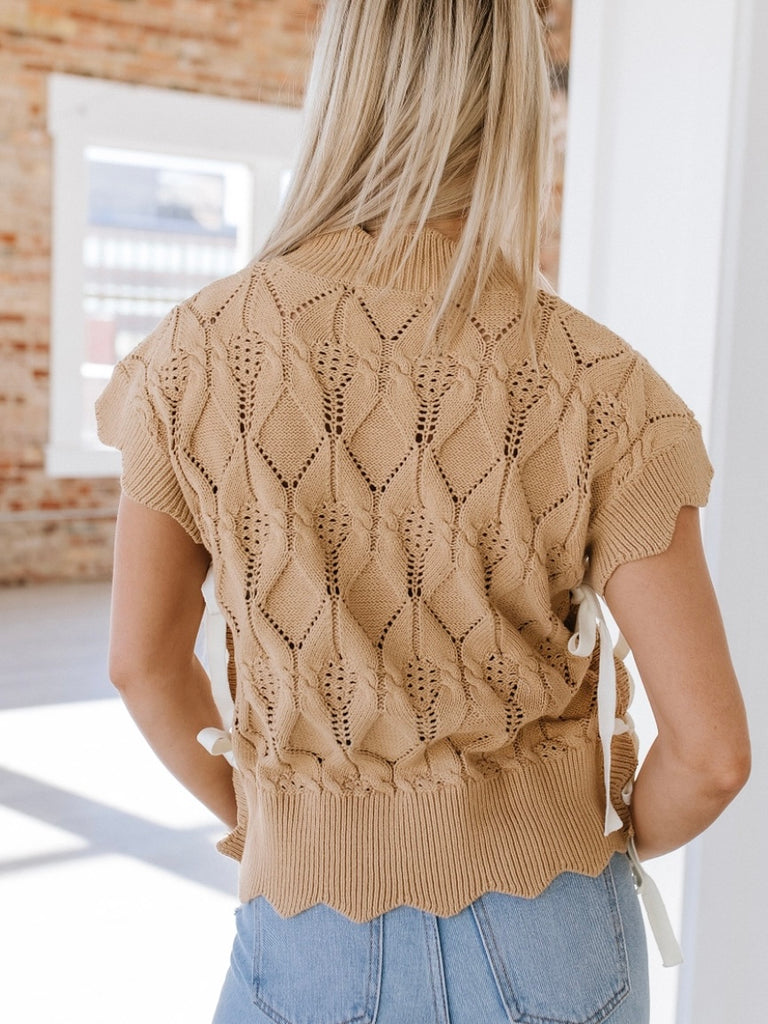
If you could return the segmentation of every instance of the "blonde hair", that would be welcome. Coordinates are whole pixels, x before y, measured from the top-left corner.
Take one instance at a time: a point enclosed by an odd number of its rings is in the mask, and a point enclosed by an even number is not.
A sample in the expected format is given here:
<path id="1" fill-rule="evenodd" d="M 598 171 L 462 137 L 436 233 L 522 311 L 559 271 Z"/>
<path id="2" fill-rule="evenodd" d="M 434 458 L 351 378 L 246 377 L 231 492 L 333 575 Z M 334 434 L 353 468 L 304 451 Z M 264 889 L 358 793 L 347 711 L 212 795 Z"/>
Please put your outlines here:
<path id="1" fill-rule="evenodd" d="M 448 322 L 477 302 L 500 251 L 508 261 L 521 294 L 523 323 L 532 327 L 539 279 L 539 247 L 548 176 L 550 141 L 548 72 L 536 0 L 329 0 L 322 24 L 305 103 L 305 135 L 290 188 L 276 224 L 261 253 L 262 259 L 287 253 L 311 236 L 358 225 L 378 227 L 371 268 L 385 259 L 405 226 L 418 235 L 429 219 L 462 217 L 464 224 L 431 329 Z"/>

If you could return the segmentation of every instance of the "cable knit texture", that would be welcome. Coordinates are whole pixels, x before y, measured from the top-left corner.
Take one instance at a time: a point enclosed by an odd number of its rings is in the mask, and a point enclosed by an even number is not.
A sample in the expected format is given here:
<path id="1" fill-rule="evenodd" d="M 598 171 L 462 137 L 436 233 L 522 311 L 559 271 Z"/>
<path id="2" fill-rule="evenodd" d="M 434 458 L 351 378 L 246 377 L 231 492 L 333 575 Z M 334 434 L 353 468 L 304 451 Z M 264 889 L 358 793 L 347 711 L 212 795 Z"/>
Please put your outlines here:
<path id="1" fill-rule="evenodd" d="M 536 358 L 518 330 L 519 306 L 511 279 L 500 262 L 478 306 L 450 345 L 425 345 L 426 328 L 455 244 L 432 230 L 404 240 L 378 278 L 362 272 L 373 243 L 361 228 L 312 238 L 286 257 L 252 265 L 181 304 L 116 370 L 97 408 L 101 439 L 123 451 L 123 487 L 129 497 L 172 516 L 212 554 L 219 600 L 231 628 L 236 679 L 235 753 L 240 824 L 219 848 L 241 860 L 240 898 L 264 894 L 283 915 L 323 902 L 360 921 L 403 903 L 448 916 L 489 890 L 535 896 L 562 870 L 596 874 L 627 841 L 628 829 L 603 837 L 604 792 L 596 717 L 597 658 L 573 657 L 566 649 L 575 619 L 569 591 L 585 580 L 599 592 L 617 565 L 667 548 L 680 506 L 705 504 L 712 472 L 693 414 L 635 350 L 557 297 L 541 292 Z M 631 736 L 614 737 L 612 786 L 614 806 L 637 765 Z M 618 714 L 626 711 L 629 682 L 618 662 Z"/>

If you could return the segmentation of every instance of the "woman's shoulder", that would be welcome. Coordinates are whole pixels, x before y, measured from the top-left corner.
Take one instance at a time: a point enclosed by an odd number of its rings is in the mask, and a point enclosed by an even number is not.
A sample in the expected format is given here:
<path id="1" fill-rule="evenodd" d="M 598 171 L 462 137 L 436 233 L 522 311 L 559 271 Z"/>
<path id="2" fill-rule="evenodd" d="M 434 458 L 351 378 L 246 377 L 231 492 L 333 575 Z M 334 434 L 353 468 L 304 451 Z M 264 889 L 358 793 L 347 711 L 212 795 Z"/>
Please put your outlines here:
<path id="1" fill-rule="evenodd" d="M 211 282 L 181 304 L 182 311 L 191 314 L 204 327 L 215 327 L 223 321 L 240 316 L 243 308 L 264 276 L 266 269 L 265 264 L 254 260 L 235 273 Z"/>
<path id="2" fill-rule="evenodd" d="M 595 370 L 612 363 L 631 363 L 641 358 L 638 352 L 623 338 L 610 328 L 569 303 L 557 294 L 540 293 L 545 330 L 545 342 L 567 352 L 577 365 L 587 370 Z"/>
<path id="3" fill-rule="evenodd" d="M 547 296 L 550 308 L 546 339 L 553 362 L 567 360 L 570 379 L 578 378 L 581 392 L 590 399 L 602 395 L 620 395 L 623 403 L 631 407 L 655 410 L 660 414 L 691 419 L 694 415 L 682 399 L 661 374 L 640 351 L 611 329 L 555 295 Z"/>

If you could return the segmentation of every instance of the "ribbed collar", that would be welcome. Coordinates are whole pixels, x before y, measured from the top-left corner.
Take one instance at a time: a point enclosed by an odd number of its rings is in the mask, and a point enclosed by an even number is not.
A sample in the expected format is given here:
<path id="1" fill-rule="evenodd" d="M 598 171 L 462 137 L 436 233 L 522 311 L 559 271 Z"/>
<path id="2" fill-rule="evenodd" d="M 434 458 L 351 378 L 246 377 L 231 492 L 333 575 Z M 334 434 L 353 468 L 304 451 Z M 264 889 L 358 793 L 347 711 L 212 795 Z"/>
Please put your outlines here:
<path id="1" fill-rule="evenodd" d="M 436 230 L 426 227 L 417 235 L 413 232 L 403 230 L 392 250 L 373 275 L 368 273 L 368 265 L 375 246 L 375 238 L 359 227 L 359 226 L 315 236 L 305 241 L 295 250 L 279 259 L 283 262 L 324 278 L 392 288 L 407 292 L 423 292 L 438 288 L 444 283 L 451 267 L 459 244 Z M 505 262 L 500 256 L 493 268 L 487 287 L 508 289 L 514 286 L 513 276 Z M 398 271 L 398 267 L 411 242 L 415 247 Z"/>

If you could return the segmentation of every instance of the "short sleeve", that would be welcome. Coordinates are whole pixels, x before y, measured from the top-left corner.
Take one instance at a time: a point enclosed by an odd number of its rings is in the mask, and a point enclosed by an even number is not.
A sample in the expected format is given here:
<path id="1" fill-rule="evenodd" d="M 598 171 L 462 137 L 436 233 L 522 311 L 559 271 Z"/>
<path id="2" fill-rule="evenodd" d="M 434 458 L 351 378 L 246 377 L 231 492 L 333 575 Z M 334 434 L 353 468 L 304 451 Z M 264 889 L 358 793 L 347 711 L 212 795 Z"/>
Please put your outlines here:
<path id="1" fill-rule="evenodd" d="M 686 505 L 701 507 L 707 504 L 713 472 L 702 438 L 701 429 L 691 410 L 644 358 L 633 352 L 631 364 L 616 394 L 595 395 L 590 413 L 590 433 L 593 440 L 591 503 L 587 553 L 589 559 L 588 582 L 601 595 L 613 571 L 621 564 L 664 552 L 671 542 L 679 510 Z"/>
<path id="2" fill-rule="evenodd" d="M 173 458 L 174 438 L 178 404 L 184 387 L 184 356 L 177 350 L 176 337 L 182 328 L 200 329 L 196 322 L 185 326 L 185 313 L 176 308 L 156 329 L 152 334 L 117 365 L 104 391 L 96 403 L 97 435 L 105 445 L 119 449 L 122 455 L 121 485 L 124 493 L 139 504 L 167 514 L 176 520 L 198 544 L 202 539 Z"/>

